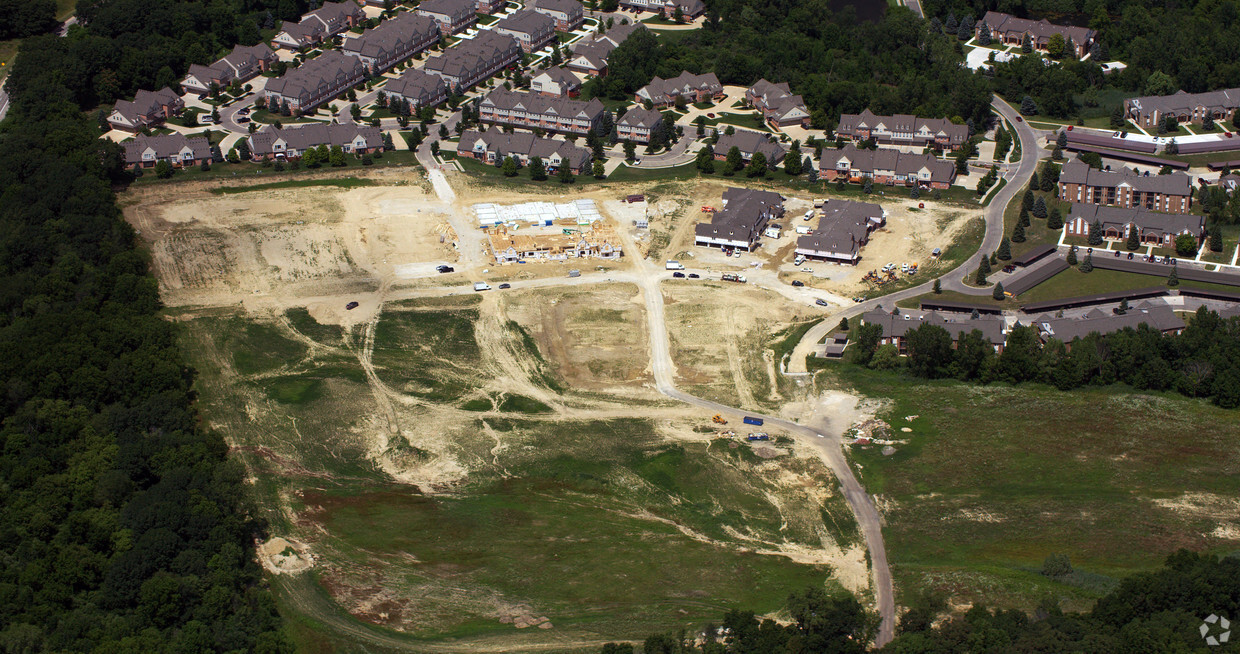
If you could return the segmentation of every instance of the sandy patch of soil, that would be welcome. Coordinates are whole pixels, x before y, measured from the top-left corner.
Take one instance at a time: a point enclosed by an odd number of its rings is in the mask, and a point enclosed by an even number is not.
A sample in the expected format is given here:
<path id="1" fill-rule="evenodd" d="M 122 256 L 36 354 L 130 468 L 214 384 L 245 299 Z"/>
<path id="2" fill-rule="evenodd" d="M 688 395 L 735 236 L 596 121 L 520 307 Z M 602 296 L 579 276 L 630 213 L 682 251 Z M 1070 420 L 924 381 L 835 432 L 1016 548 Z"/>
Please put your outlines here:
<path id="1" fill-rule="evenodd" d="M 280 537 L 274 537 L 258 546 L 259 559 L 264 568 L 274 574 L 288 574 L 302 572 L 314 566 L 314 558 L 308 546 L 295 539 Z"/>

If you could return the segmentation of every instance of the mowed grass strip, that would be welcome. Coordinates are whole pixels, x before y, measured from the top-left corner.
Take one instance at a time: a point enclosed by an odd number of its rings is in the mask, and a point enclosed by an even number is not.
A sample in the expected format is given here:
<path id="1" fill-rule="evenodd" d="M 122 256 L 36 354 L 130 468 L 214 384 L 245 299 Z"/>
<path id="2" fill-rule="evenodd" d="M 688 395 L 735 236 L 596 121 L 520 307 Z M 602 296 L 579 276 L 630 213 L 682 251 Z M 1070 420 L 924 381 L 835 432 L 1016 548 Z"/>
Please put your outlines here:
<path id="1" fill-rule="evenodd" d="M 1032 607 L 1050 582 L 1035 572 L 1049 553 L 1067 553 L 1079 570 L 1117 577 L 1156 566 L 1176 549 L 1231 551 L 1237 542 L 1212 535 L 1221 520 L 1240 519 L 1233 507 L 1228 517 L 1166 508 L 1158 504 L 1191 496 L 1234 498 L 1240 495 L 1240 455 L 1235 446 L 1240 430 L 1240 415 L 1195 400 L 1163 394 L 1135 394 L 1118 388 L 1059 391 L 1039 386 L 981 386 L 950 381 L 929 382 L 895 374 L 878 373 L 847 365 L 836 365 L 826 372 L 869 396 L 892 401 L 881 415 L 895 428 L 894 438 L 908 440 L 885 458 L 877 447 L 851 450 L 867 489 L 888 501 L 886 534 L 890 560 L 903 574 L 950 575 L 954 580 L 942 588 L 967 598 Z M 1059 592 L 1075 592 L 1060 584 L 1049 584 Z"/>
<path id="2" fill-rule="evenodd" d="M 211 193 L 219 195 L 292 188 L 313 187 L 321 187 L 354 188 L 377 185 L 376 181 L 371 179 L 350 177 L 337 178 L 292 179 L 266 183 L 242 186 L 223 186 L 210 189 Z"/>

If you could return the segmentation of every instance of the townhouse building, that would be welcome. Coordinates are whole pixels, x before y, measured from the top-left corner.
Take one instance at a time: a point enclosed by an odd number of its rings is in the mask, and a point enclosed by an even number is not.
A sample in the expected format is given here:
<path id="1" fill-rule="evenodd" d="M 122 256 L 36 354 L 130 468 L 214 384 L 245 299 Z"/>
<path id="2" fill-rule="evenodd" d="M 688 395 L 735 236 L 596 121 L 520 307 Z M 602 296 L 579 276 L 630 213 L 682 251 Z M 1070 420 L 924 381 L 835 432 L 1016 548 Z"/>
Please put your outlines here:
<path id="1" fill-rule="evenodd" d="M 1125 169 L 1118 171 L 1105 171 L 1094 169 L 1084 162 L 1075 159 L 1064 164 L 1060 175 L 1058 196 L 1062 200 L 1075 203 L 1108 205 L 1126 208 L 1135 208 L 1172 213 L 1187 213 L 1191 207 L 1191 178 L 1184 173 L 1176 172 L 1166 175 L 1141 174 Z"/>
<path id="2" fill-rule="evenodd" d="M 841 178 L 858 183 L 868 178 L 877 184 L 913 186 L 940 189 L 946 189 L 954 183 L 957 175 L 955 162 L 940 159 L 930 154 L 908 153 L 893 149 L 879 148 L 875 150 L 860 149 L 851 144 L 840 150 L 824 149 L 819 168 L 821 177 L 829 181 Z"/>
<path id="3" fill-rule="evenodd" d="M 501 165 L 506 157 L 512 156 L 522 165 L 527 165 L 535 155 L 541 159 L 549 172 L 557 173 L 562 165 L 567 165 L 574 174 L 582 174 L 588 171 L 593 157 L 589 149 L 578 146 L 563 139 L 539 137 L 527 132 L 506 133 L 496 127 L 483 130 L 467 130 L 462 136 L 457 148 L 457 155 L 468 157 L 493 165 Z"/>
<path id="4" fill-rule="evenodd" d="M 428 59 L 423 69 L 443 78 L 450 88 L 463 92 L 520 60 L 522 53 L 520 45 L 512 37 L 488 31 L 482 31 L 475 37 L 446 50 L 442 55 Z"/>
<path id="5" fill-rule="evenodd" d="M 219 90 L 235 82 L 245 82 L 257 76 L 268 69 L 278 58 L 268 45 L 264 43 L 253 46 L 236 46 L 232 51 L 209 66 L 194 64 L 190 65 L 187 76 L 180 83 L 183 92 L 202 94 L 209 92 L 213 83 Z"/>
<path id="6" fill-rule="evenodd" d="M 637 91 L 634 98 L 637 103 L 651 102 L 655 109 L 674 105 L 678 98 L 683 98 L 689 103 L 695 103 L 718 99 L 725 96 L 723 87 L 714 73 L 695 75 L 686 71 L 674 78 L 666 80 L 655 76 L 650 83 Z"/>
<path id="7" fill-rule="evenodd" d="M 190 167 L 212 159 L 210 143 L 205 136 L 189 137 L 178 132 L 166 135 L 146 136 L 139 135 L 132 141 L 123 143 L 126 167 L 139 166 L 143 168 L 152 168 L 160 161 L 166 161 L 175 167 Z"/>
<path id="8" fill-rule="evenodd" d="M 837 135 L 857 141 L 873 138 L 880 144 L 926 147 L 955 151 L 969 139 L 969 133 L 967 125 L 955 125 L 946 119 L 925 119 L 910 115 L 877 116 L 867 109 L 860 114 L 842 114 L 836 131 Z"/>
<path id="9" fill-rule="evenodd" d="M 798 237 L 795 253 L 813 260 L 852 265 L 860 261 L 860 249 L 867 244 L 871 233 L 885 224 L 886 212 L 877 204 L 835 199 L 830 201 L 822 208 L 817 226 L 811 233 Z"/>
<path id="10" fill-rule="evenodd" d="M 583 136 L 600 124 L 605 108 L 598 99 L 583 101 L 564 98 L 554 98 L 538 94 L 510 91 L 500 88 L 489 93 L 479 104 L 479 117 L 482 123 L 501 125 Z"/>
<path id="11" fill-rule="evenodd" d="M 166 87 L 158 91 L 139 90 L 132 101 L 118 100 L 106 120 L 112 128 L 129 132 L 135 132 L 164 123 L 166 119 L 179 115 L 184 109 L 184 101 L 170 88 Z"/>
<path id="12" fill-rule="evenodd" d="M 607 60 L 610 53 L 630 36 L 639 29 L 643 30 L 648 29 L 640 23 L 626 25 L 615 25 L 611 28 L 590 38 L 580 40 L 571 47 L 571 55 L 564 65 L 570 69 L 592 75 L 604 75 L 607 70 Z"/>
<path id="13" fill-rule="evenodd" d="M 476 9 L 476 13 L 487 14 L 495 14 L 505 9 L 506 5 L 506 0 L 477 0 Z"/>
<path id="14" fill-rule="evenodd" d="M 1187 93 L 1181 90 L 1174 94 L 1163 96 L 1145 96 L 1127 99 L 1124 103 L 1125 116 L 1143 128 L 1155 129 L 1164 123 L 1167 117 L 1174 117 L 1176 122 L 1200 124 L 1208 116 L 1218 122 L 1234 120 L 1236 110 L 1240 107 L 1240 87 L 1201 93 Z"/>
<path id="15" fill-rule="evenodd" d="M 378 127 L 353 123 L 317 123 L 300 126 L 287 126 L 280 130 L 271 125 L 266 125 L 247 137 L 252 158 L 256 161 L 267 159 L 296 159 L 301 157 L 307 149 L 325 145 L 329 147 L 340 146 L 344 152 L 357 155 L 373 153 L 384 150 L 382 133 Z"/>
<path id="16" fill-rule="evenodd" d="M 383 89 L 386 98 L 398 98 L 409 103 L 411 111 L 415 112 L 424 107 L 437 106 L 448 100 L 449 90 L 443 78 L 420 69 L 408 68 L 398 77 L 387 82 Z"/>
<path id="17" fill-rule="evenodd" d="M 531 92 L 553 97 L 563 97 L 576 98 L 580 93 L 582 84 L 580 78 L 565 67 L 548 67 L 531 78 L 530 87 Z"/>
<path id="18" fill-rule="evenodd" d="M 1068 234 L 1079 236 L 1088 236 L 1092 225 L 1097 222 L 1101 225 L 1103 239 L 1113 241 L 1127 241 L 1132 230 L 1136 230 L 1139 242 L 1144 245 L 1153 245 L 1159 247 L 1174 247 L 1175 238 L 1182 235 L 1191 235 L 1200 246 L 1206 235 L 1206 225 L 1204 216 L 1185 214 L 1161 213 L 1139 208 L 1123 208 L 1080 203 L 1073 203 L 1065 221 L 1065 228 Z"/>
<path id="19" fill-rule="evenodd" d="M 732 147 L 737 147 L 744 162 L 749 163 L 755 153 L 762 153 L 766 159 L 768 166 L 775 167 L 786 157 L 787 151 L 784 146 L 774 140 L 771 135 L 750 130 L 736 129 L 732 135 L 720 134 L 713 148 L 714 159 L 724 161 Z"/>
<path id="20" fill-rule="evenodd" d="M 555 20 L 542 13 L 528 9 L 523 9 L 497 22 L 491 29 L 495 32 L 509 36 L 517 40 L 524 52 L 529 53 L 540 49 L 555 39 Z"/>
<path id="21" fill-rule="evenodd" d="M 713 214 L 709 222 L 698 223 L 695 227 L 695 244 L 699 246 L 751 250 L 757 247 L 763 232 L 770 220 L 782 216 L 784 212 L 782 196 L 775 192 L 732 187 L 723 192 L 723 209 Z"/>
<path id="22" fill-rule="evenodd" d="M 1040 315 L 1032 320 L 1032 324 L 1038 331 L 1040 341 L 1045 344 L 1054 339 L 1063 343 L 1069 352 L 1073 342 L 1092 333 L 1103 335 L 1118 332 L 1124 329 L 1134 329 L 1143 324 L 1163 334 L 1179 334 L 1187 325 L 1168 304 L 1146 301 L 1138 304 L 1121 315 L 1094 308 L 1083 315 L 1070 317 L 1058 317 L 1048 314 Z"/>
<path id="23" fill-rule="evenodd" d="M 416 13 L 432 18 L 438 22 L 443 35 L 452 35 L 466 30 L 474 26 L 477 21 L 476 4 L 475 0 L 426 0 L 416 7 Z"/>
<path id="24" fill-rule="evenodd" d="M 378 75 L 411 58 L 437 43 L 440 37 L 439 24 L 431 18 L 408 12 L 401 12 L 359 36 L 346 40 L 340 51 L 361 61 L 372 74 Z"/>
<path id="25" fill-rule="evenodd" d="M 574 30 L 581 26 L 584 20 L 584 6 L 577 0 L 534 0 L 529 4 L 533 10 L 548 16 L 554 20 L 556 30 L 565 32 Z"/>
<path id="26" fill-rule="evenodd" d="M 351 0 L 340 2 L 325 2 L 322 6 L 303 15 L 298 23 L 285 22 L 273 40 L 273 44 L 278 48 L 295 49 L 314 45 L 358 25 L 366 18 L 361 6 Z"/>
<path id="27" fill-rule="evenodd" d="M 1062 35 L 1069 52 L 1079 59 L 1087 54 L 1097 35 L 1096 30 L 1080 27 L 1055 25 L 1044 19 L 1039 21 L 1018 18 L 1007 13 L 988 11 L 975 28 L 976 35 L 980 37 L 984 31 L 988 30 L 993 40 L 1005 45 L 1022 45 L 1026 37 L 1030 39 L 1032 46 L 1039 51 L 1046 51 L 1051 37 L 1056 34 Z"/>
<path id="28" fill-rule="evenodd" d="M 997 353 L 1002 353 L 1006 340 L 1005 320 L 1000 316 L 984 315 L 974 318 L 967 314 L 957 314 L 907 309 L 900 309 L 890 312 L 880 308 L 862 314 L 862 324 L 881 325 L 883 333 L 879 345 L 895 345 L 900 355 L 904 356 L 908 354 L 907 333 L 927 324 L 940 326 L 951 334 L 953 350 L 956 348 L 962 336 L 977 331 L 981 332 L 983 339 L 991 345 Z"/>
<path id="29" fill-rule="evenodd" d="M 663 122 L 664 118 L 661 112 L 638 107 L 627 110 L 616 122 L 617 137 L 621 141 L 629 141 L 641 144 L 648 143 L 654 130 Z"/>
<path id="30" fill-rule="evenodd" d="M 810 113 L 801 96 L 792 94 L 787 83 L 772 83 L 764 79 L 761 79 L 746 91 L 746 99 L 749 104 L 760 111 L 765 122 L 776 127 L 799 126 L 807 128 L 810 126 Z"/>
<path id="31" fill-rule="evenodd" d="M 668 19 L 674 18 L 677 7 L 681 10 L 682 15 L 689 21 L 705 14 L 705 3 L 701 0 L 621 0 L 620 6 L 625 8 L 658 13 Z"/>
<path id="32" fill-rule="evenodd" d="M 287 71 L 283 76 L 268 80 L 264 92 L 269 108 L 277 102 L 287 104 L 290 111 L 308 112 L 365 80 L 365 70 L 361 60 L 330 49 L 316 58 L 305 61 L 300 67 Z"/>

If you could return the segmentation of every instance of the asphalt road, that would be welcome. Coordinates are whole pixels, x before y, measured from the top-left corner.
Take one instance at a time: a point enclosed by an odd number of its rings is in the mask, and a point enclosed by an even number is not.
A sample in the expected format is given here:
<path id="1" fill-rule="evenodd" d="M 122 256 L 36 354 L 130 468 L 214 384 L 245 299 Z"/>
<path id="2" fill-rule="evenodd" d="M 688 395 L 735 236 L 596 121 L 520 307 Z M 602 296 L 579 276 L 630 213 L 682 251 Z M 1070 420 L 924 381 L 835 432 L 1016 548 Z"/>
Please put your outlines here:
<path id="1" fill-rule="evenodd" d="M 978 266 L 981 258 L 996 250 L 1004 234 L 1003 215 L 1008 203 L 1025 187 L 1044 155 L 1038 143 L 1038 134 L 1022 120 L 1017 120 L 1018 112 L 996 95 L 991 105 L 1014 126 L 1019 136 L 1022 150 L 1022 157 L 1016 168 L 1010 168 L 1003 176 L 1008 182 L 991 200 L 983 214 L 986 224 L 986 229 L 980 250 L 955 269 L 939 277 L 943 289 L 970 295 L 990 295 L 991 288 L 976 288 L 965 285 L 962 279 Z M 806 360 L 829 333 L 836 330 L 841 318 L 849 318 L 874 309 L 880 305 L 890 308 L 898 301 L 932 292 L 934 278 L 923 284 L 852 305 L 839 312 L 829 313 L 824 320 L 807 331 L 790 356 L 787 368 L 788 374 L 805 374 L 807 370 Z"/>

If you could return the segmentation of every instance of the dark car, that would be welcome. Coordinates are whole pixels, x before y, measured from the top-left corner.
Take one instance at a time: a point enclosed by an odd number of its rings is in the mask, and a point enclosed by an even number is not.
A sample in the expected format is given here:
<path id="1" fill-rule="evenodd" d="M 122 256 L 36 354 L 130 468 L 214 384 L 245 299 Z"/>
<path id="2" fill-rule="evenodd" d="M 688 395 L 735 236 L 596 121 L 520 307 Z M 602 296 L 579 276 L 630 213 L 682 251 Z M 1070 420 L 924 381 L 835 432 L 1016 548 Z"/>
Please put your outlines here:
<path id="1" fill-rule="evenodd" d="M 1126 259 L 1131 260 L 1134 258 L 1134 254 L 1133 252 L 1129 252 Z"/>
<path id="2" fill-rule="evenodd" d="M 239 110 L 238 109 L 238 114 L 244 116 L 249 115 L 251 111 L 250 107 L 246 107 Z"/>
<path id="3" fill-rule="evenodd" d="M 794 280 L 790 283 L 795 287 L 802 287 L 806 284 L 798 280 Z"/>
<path id="4" fill-rule="evenodd" d="M 694 279 L 699 279 L 700 275 L 696 273 L 689 273 L 687 278 Z"/>
<path id="5" fill-rule="evenodd" d="M 440 265 L 436 267 L 437 272 L 441 273 L 449 273 L 454 272 L 454 268 L 450 266 L 444 265 Z"/>
<path id="6" fill-rule="evenodd" d="M 497 287 L 500 289 L 507 289 L 511 288 L 510 284 L 508 283 L 502 283 Z"/>
<path id="7" fill-rule="evenodd" d="M 1003 272 L 1008 273 L 1014 272 L 1016 270 L 1016 266 L 1011 264 L 1009 264 L 1005 266 L 1004 265 Z"/>
<path id="8" fill-rule="evenodd" d="M 346 304 L 346 310 L 351 310 L 359 306 L 359 302 L 355 301 L 353 301 Z"/>
<path id="9" fill-rule="evenodd" d="M 822 307 L 830 306 L 829 303 L 824 300 L 820 298 L 815 300 L 815 304 L 819 306 L 824 306 Z"/>
<path id="10" fill-rule="evenodd" d="M 674 272 L 673 275 L 674 278 L 685 278 L 685 273 L 681 272 Z"/>
<path id="11" fill-rule="evenodd" d="M 251 118 L 244 116 L 238 116 L 235 121 L 239 124 L 244 124 L 250 122 Z"/>

